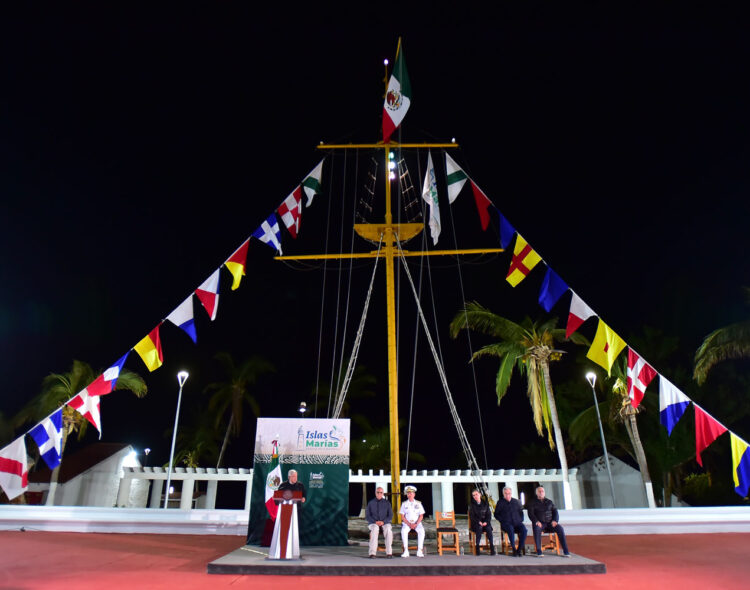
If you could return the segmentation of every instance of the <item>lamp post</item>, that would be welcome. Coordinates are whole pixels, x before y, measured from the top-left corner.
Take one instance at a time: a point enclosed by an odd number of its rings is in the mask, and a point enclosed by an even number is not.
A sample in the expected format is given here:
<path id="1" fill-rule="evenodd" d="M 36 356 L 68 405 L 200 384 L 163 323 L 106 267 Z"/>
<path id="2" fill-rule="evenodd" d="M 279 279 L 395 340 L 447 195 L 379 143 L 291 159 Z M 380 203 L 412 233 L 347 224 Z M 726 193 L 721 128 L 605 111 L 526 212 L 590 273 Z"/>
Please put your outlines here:
<path id="1" fill-rule="evenodd" d="M 307 411 L 307 407 L 306 402 L 303 401 L 299 403 L 298 411 L 303 419 L 304 418 Z"/>
<path id="2" fill-rule="evenodd" d="M 177 404 L 175 421 L 174 425 L 168 472 L 165 495 L 164 508 L 168 508 L 168 503 L 170 491 L 171 478 L 176 439 L 182 392 L 184 384 L 189 376 L 188 372 L 183 370 L 178 373 L 177 376 L 179 387 L 178 399 Z"/>
<path id="3" fill-rule="evenodd" d="M 615 489 L 612 476 L 604 434 L 595 390 L 596 374 L 592 372 L 586 373 L 586 378 L 591 387 L 594 400 L 594 406 L 596 410 L 597 417 L 603 449 L 605 462 L 609 480 L 612 495 L 613 505 L 616 509 L 616 502 Z"/>
<path id="4" fill-rule="evenodd" d="M 145 459 L 145 465 L 147 468 L 148 464 L 148 458 L 151 451 L 151 449 L 150 448 L 146 448 L 144 449 Z"/>

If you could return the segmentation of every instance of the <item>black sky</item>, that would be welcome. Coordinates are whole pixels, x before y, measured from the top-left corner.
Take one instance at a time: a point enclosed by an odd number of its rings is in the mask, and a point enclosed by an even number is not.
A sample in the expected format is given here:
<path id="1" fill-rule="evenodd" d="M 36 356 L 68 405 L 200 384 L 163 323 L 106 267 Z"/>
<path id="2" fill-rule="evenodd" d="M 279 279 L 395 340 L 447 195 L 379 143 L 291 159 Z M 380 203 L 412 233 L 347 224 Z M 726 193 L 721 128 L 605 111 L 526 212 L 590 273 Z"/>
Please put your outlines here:
<path id="1" fill-rule="evenodd" d="M 402 130 L 403 141 L 457 140 L 462 147 L 455 156 L 515 227 L 606 322 L 625 337 L 647 324 L 677 336 L 689 354 L 712 329 L 747 316 L 739 287 L 747 283 L 750 96 L 747 79 L 750 50 L 745 15 L 708 7 L 614 8 L 595 3 L 561 9 L 554 3 L 526 3 L 521 7 L 378 16 L 361 8 L 294 14 L 294 10 L 259 9 L 243 3 L 177 4 L 159 6 L 41 7 L 2 18 L 0 104 L 0 365 L 4 390 L 0 408 L 8 417 L 36 393 L 45 374 L 66 371 L 74 357 L 104 368 L 133 346 L 227 258 L 321 158 L 318 142 L 378 140 L 384 58 L 392 58 L 400 34 L 413 88 L 413 103 Z M 103 403 L 104 438 L 166 449 L 162 434 L 172 426 L 177 370 L 189 365 L 194 408 L 202 404 L 199 392 L 212 377 L 211 358 L 217 350 L 266 355 L 279 365 L 279 376 L 264 385 L 261 407 L 266 415 L 290 415 L 315 382 L 322 274 L 294 271 L 271 260 L 272 250 L 256 242 L 251 245 L 247 276 L 240 290 L 232 293 L 225 273 L 217 320 L 211 326 L 196 303 L 200 346 L 194 347 L 176 330 L 163 329 L 165 366 L 147 377 L 151 394 L 139 402 L 122 392 Z M 509 317 L 542 314 L 535 301 L 543 272 L 539 270 L 514 292 L 504 280 L 508 259 L 464 268 L 465 295 Z M 416 416 L 428 433 L 433 413 L 440 433 L 451 439 L 452 427 L 434 376 L 417 386 Z M 379 298 L 366 328 L 375 341 L 362 361 L 378 375 L 380 397 L 385 393 L 383 311 Z M 473 387 L 462 373 L 468 353 L 464 342 L 443 342 L 443 352 L 458 378 L 453 389 L 469 413 L 475 405 Z M 492 400 L 493 368 L 489 362 L 478 372 L 487 428 L 513 432 L 511 412 L 499 413 Z M 445 294 L 457 279 L 443 270 L 439 321 L 444 327 L 460 305 L 460 296 Z M 455 217 L 464 232 L 480 231 L 468 190 Z M 302 227 L 310 234 L 325 224 L 325 204 L 321 198 Z M 127 367 L 147 374 L 135 354 Z M 508 443 L 497 431 L 488 448 Z M 568 297 L 553 310 L 564 318 Z M 355 280 L 365 283 L 370 272 L 364 267 Z M 506 456 L 489 452 L 496 464 Z M 439 454 L 430 463 L 442 468 Z"/>

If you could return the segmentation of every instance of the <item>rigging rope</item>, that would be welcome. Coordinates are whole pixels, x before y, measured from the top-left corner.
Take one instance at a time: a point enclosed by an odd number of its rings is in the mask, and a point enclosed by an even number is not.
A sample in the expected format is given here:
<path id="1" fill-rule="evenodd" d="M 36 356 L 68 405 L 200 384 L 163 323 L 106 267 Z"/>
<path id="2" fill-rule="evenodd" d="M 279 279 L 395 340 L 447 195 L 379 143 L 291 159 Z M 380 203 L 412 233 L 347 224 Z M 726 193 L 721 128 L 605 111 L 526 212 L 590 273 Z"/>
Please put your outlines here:
<path id="1" fill-rule="evenodd" d="M 422 309 L 419 300 L 407 263 L 399 242 L 396 235 L 396 240 L 403 267 L 414 296 L 419 316 L 429 345 L 432 352 L 449 407 L 469 469 L 477 487 L 483 494 L 489 496 L 489 491 L 486 483 L 482 477 L 483 473 L 478 465 L 457 412 L 444 370 L 439 358 Z"/>
<path id="2" fill-rule="evenodd" d="M 353 375 L 358 355 L 368 311 L 379 259 L 382 243 L 382 233 L 380 240 L 366 299 L 363 309 L 362 315 L 347 368 L 346 374 L 343 381 L 343 385 L 337 396 L 332 419 L 338 419 L 340 415 Z"/>

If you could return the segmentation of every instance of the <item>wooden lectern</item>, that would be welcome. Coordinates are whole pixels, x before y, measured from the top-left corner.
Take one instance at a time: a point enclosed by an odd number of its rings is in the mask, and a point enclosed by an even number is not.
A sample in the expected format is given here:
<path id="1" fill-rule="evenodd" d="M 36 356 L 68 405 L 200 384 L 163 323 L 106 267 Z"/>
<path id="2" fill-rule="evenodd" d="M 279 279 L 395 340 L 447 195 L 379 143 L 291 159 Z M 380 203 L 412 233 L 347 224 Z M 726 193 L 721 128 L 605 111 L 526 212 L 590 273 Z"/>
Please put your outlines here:
<path id="1" fill-rule="evenodd" d="M 300 559 L 299 546 L 299 535 L 297 506 L 302 500 L 302 491 L 278 490 L 274 492 L 273 500 L 278 506 L 278 510 L 269 551 L 268 559 L 281 560 Z"/>

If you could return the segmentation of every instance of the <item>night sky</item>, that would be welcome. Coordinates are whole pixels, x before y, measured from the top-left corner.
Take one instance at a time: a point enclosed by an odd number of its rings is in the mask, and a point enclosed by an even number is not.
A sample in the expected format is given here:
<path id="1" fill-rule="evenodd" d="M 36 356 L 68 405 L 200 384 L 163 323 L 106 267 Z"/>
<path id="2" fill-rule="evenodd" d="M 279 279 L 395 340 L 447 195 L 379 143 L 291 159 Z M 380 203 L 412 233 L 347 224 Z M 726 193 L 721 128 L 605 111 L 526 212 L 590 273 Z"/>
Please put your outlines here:
<path id="1" fill-rule="evenodd" d="M 413 142 L 457 140 L 461 147 L 451 154 L 544 259 L 625 340 L 648 324 L 677 337 L 687 360 L 710 330 L 747 317 L 740 287 L 748 284 L 750 115 L 750 45 L 744 16 L 709 8 L 614 9 L 593 4 L 579 10 L 539 4 L 481 12 L 368 15 L 363 9 L 295 14 L 238 3 L 182 4 L 165 7 L 40 8 L 0 19 L 0 149 L 0 370 L 3 386 L 0 409 L 7 419 L 38 392 L 44 375 L 68 370 L 74 358 L 104 369 L 130 349 L 229 257 L 322 158 L 318 143 L 380 140 L 384 57 L 392 60 L 401 34 L 414 97 L 400 139 Z M 162 326 L 165 366 L 150 375 L 134 352 L 125 366 L 144 375 L 151 391 L 142 401 L 123 391 L 102 400 L 103 440 L 154 448 L 155 463 L 166 462 L 177 392 L 176 371 L 190 369 L 183 420 L 205 404 L 204 386 L 217 378 L 214 353 L 226 349 L 239 359 L 257 353 L 276 363 L 278 374 L 260 383 L 256 394 L 264 416 L 293 416 L 300 400 L 308 399 L 316 383 L 323 271 L 274 261 L 270 247 L 252 240 L 243 286 L 231 293 L 229 273 L 223 270 L 218 317 L 212 324 L 196 299 L 197 347 L 172 325 Z M 452 388 L 480 465 L 484 460 L 465 337 L 450 342 L 446 325 L 462 305 L 456 266 L 451 261 L 431 261 L 442 352 Z M 423 338 L 419 340 L 411 449 L 426 454 L 430 468 L 451 467 L 458 451 L 451 419 Z M 520 378 L 499 410 L 494 401 L 494 361 L 476 366 L 489 467 L 510 466 L 517 441 L 536 441 Z M 508 254 L 462 261 L 464 295 L 514 320 L 544 315 L 536 300 L 543 273 L 541 266 L 514 290 L 504 280 L 510 258 Z M 329 230 L 328 251 L 350 248 L 351 187 L 324 185 L 324 192 L 305 213 L 298 244 L 283 232 L 285 254 L 323 252 L 328 207 L 344 232 Z M 383 282 L 381 268 L 359 361 L 379 378 L 373 422 L 387 424 Z M 482 233 L 468 186 L 451 211 L 461 247 L 497 247 L 497 231 Z M 413 302 L 402 283 L 401 417 L 408 418 L 414 329 Z M 348 332 L 358 322 L 371 266 L 360 262 L 353 271 Z M 249 467 L 254 424 L 249 415 L 243 437 L 233 445 L 229 464 Z M 330 379 L 334 317 L 327 312 L 320 365 L 321 381 Z M 326 272 L 326 300 L 331 310 L 337 294 L 338 273 Z M 439 246 L 451 247 L 447 197 L 442 193 L 443 233 Z M 419 191 L 426 153 L 411 172 Z M 569 299 L 566 295 L 552 311 L 564 320 Z M 339 153 L 332 157 L 336 166 L 357 167 Z M 347 295 L 348 269 L 341 282 L 342 309 Z M 352 186 L 361 191 L 366 165 Z M 722 408 L 707 407 L 721 422 Z"/>

